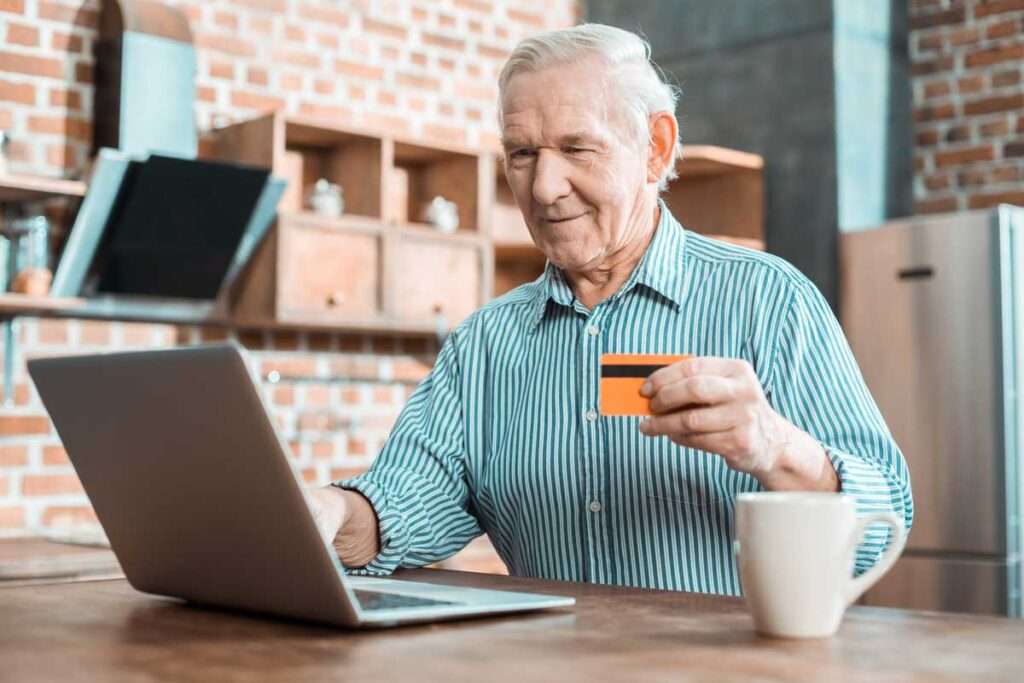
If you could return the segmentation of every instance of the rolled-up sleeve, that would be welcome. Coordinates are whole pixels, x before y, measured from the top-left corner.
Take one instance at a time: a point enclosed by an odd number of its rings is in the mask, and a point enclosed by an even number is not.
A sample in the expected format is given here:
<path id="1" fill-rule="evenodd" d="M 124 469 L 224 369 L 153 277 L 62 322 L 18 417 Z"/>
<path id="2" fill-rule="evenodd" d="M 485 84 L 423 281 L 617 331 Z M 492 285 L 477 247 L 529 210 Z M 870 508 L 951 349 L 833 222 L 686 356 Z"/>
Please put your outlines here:
<path id="1" fill-rule="evenodd" d="M 869 392 L 838 322 L 819 291 L 809 282 L 803 281 L 795 287 L 778 340 L 773 368 L 767 388 L 769 399 L 777 411 L 819 441 L 825 449 L 839 477 L 842 491 L 855 497 L 859 516 L 884 511 L 892 512 L 902 519 L 908 532 L 913 520 L 913 505 L 910 479 L 906 462 Z M 888 543 L 890 534 L 887 526 L 876 524 L 869 527 L 864 540 L 856 549 L 855 572 L 862 573 L 875 564 Z"/>
<path id="2" fill-rule="evenodd" d="M 381 552 L 370 563 L 352 573 L 387 575 L 399 567 L 418 567 L 450 557 L 483 531 L 470 510 L 465 468 L 465 445 L 456 334 L 446 340 L 429 375 L 417 388 L 401 412 L 385 445 L 368 472 L 350 479 L 334 482 L 335 486 L 360 492 L 371 503 L 378 517 Z"/>

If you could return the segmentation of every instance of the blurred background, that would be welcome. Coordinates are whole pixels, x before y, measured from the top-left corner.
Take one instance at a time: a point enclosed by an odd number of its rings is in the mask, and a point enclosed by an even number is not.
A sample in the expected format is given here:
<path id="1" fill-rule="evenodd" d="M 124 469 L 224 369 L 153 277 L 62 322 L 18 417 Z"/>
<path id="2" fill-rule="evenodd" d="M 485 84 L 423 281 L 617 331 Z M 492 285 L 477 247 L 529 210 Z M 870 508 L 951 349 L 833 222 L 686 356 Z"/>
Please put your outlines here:
<path id="1" fill-rule="evenodd" d="M 1023 574 L 1020 505 L 1024 491 L 1018 460 L 1020 358 L 1020 209 L 1024 202 L 1024 2 L 1018 0 L 262 0 L 0 0 L 0 305 L 4 362 L 0 414 L 0 547 L 0 581 L 117 572 L 81 485 L 24 369 L 27 357 L 235 339 L 250 350 L 252 368 L 303 481 L 317 485 L 365 470 L 450 329 L 485 301 L 537 276 L 542 267 L 503 180 L 495 109 L 497 72 L 519 38 L 591 20 L 642 32 L 666 76 L 684 91 L 678 112 L 686 154 L 666 200 L 687 228 L 787 258 L 817 283 L 839 315 L 867 380 L 910 463 L 918 512 L 906 557 L 867 599 L 870 603 L 1021 615 Z M 443 565 L 481 571 L 505 571 L 484 537 Z"/>

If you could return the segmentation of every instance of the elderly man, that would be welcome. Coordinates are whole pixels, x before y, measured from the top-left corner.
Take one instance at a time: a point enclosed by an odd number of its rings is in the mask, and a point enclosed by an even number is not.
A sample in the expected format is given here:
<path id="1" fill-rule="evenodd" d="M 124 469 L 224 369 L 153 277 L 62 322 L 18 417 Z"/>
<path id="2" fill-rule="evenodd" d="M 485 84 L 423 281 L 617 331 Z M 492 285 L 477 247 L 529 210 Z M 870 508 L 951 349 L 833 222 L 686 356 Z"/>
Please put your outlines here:
<path id="1" fill-rule="evenodd" d="M 672 176 L 679 150 L 674 91 L 657 76 L 646 43 L 632 33 L 605 26 L 585 25 L 527 38 L 516 47 L 500 75 L 500 119 L 507 177 L 532 238 L 549 260 L 544 275 L 475 311 L 446 341 L 429 376 L 414 392 L 369 473 L 313 492 L 311 506 L 346 566 L 375 574 L 442 560 L 485 531 L 513 575 L 733 594 L 740 588 L 730 544 L 736 494 L 756 490 L 843 491 L 855 495 L 861 511 L 893 510 L 911 525 L 912 503 L 907 466 L 866 389 L 840 329 L 817 289 L 793 267 L 772 256 L 717 242 L 684 230 L 657 197 Z M 651 375 L 642 390 L 656 415 L 647 419 L 599 415 L 599 358 L 602 353 L 691 354 Z M 875 562 L 887 540 L 886 531 L 877 529 L 857 548 L 858 571 Z"/>

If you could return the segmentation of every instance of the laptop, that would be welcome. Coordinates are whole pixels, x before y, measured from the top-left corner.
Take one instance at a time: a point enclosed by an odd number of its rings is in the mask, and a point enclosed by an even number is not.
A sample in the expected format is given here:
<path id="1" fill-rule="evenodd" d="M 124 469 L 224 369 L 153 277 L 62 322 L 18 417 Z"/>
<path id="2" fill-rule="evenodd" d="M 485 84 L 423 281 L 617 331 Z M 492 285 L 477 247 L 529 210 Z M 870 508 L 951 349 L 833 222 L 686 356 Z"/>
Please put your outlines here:
<path id="1" fill-rule="evenodd" d="M 456 587 L 383 578 L 347 576 L 333 548 L 320 535 L 287 454 L 237 345 L 229 343 L 162 350 L 38 359 L 27 362 L 30 373 L 130 584 L 139 591 L 215 606 L 346 627 L 378 627 L 574 605 L 574 599 L 567 597 Z"/>

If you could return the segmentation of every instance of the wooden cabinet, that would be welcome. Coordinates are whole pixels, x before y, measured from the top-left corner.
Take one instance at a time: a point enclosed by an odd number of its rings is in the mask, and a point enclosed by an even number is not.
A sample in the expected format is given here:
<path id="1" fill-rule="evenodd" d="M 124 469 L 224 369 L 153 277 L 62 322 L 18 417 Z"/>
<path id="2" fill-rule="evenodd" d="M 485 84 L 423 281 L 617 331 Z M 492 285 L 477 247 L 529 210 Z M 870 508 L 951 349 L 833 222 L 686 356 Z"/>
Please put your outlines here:
<path id="1" fill-rule="evenodd" d="M 233 311 L 238 320 L 247 323 L 283 323 L 298 326 L 346 328 L 403 333 L 429 333 L 453 327 L 489 299 L 494 269 L 489 227 L 492 187 L 483 181 L 494 177 L 492 154 L 429 146 L 379 133 L 339 128 L 314 121 L 276 113 L 220 129 L 214 141 L 218 157 L 267 167 L 288 182 L 276 223 L 245 272 L 233 297 Z M 323 217 L 305 209 L 305 196 L 320 177 L 342 186 L 344 209 L 342 217 Z M 437 195 L 457 204 L 460 227 L 452 234 L 442 233 L 423 221 L 424 207 Z"/>

